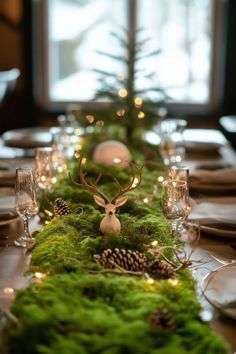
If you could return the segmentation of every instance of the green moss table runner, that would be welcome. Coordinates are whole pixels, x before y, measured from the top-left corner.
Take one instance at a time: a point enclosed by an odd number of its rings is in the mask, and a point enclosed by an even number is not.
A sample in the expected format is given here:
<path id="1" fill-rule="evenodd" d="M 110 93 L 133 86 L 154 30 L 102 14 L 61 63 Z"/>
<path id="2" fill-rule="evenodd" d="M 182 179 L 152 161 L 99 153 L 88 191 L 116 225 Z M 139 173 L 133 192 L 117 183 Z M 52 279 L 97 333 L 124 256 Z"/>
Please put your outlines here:
<path id="1" fill-rule="evenodd" d="M 38 234 L 28 273 L 30 284 L 26 289 L 19 291 L 11 310 L 16 320 L 7 330 L 7 346 L 9 354 L 135 354 L 182 354 L 186 353 L 203 354 L 228 354 L 228 347 L 200 317 L 201 308 L 195 294 L 195 283 L 189 270 L 185 269 L 166 277 L 154 275 L 138 276 L 131 274 L 116 273 L 104 265 L 94 262 L 94 255 L 101 255 L 104 250 L 124 250 L 145 255 L 148 263 L 152 261 L 147 249 L 166 246 L 165 256 L 177 267 L 173 246 L 182 246 L 173 238 L 169 223 L 163 218 L 160 208 L 160 193 L 156 193 L 157 181 L 160 171 L 156 168 L 143 167 L 143 184 L 130 194 L 128 202 L 117 211 L 122 227 L 121 235 L 105 238 L 100 234 L 99 227 L 104 211 L 94 203 L 92 194 L 79 188 L 74 187 L 66 176 L 59 181 L 52 193 L 46 193 L 41 202 L 41 212 L 46 209 L 53 211 L 52 205 L 56 198 L 62 198 L 67 203 L 71 214 L 54 217 L 49 223 L 44 225 Z M 104 193 L 114 193 L 114 184 L 111 177 L 116 177 L 124 184 L 130 179 L 129 170 L 123 171 L 112 168 L 103 168 L 103 176 L 100 183 Z M 92 180 L 101 169 L 92 163 L 86 163 L 86 169 Z M 78 179 L 77 166 L 75 162 L 72 173 L 74 178 Z"/>

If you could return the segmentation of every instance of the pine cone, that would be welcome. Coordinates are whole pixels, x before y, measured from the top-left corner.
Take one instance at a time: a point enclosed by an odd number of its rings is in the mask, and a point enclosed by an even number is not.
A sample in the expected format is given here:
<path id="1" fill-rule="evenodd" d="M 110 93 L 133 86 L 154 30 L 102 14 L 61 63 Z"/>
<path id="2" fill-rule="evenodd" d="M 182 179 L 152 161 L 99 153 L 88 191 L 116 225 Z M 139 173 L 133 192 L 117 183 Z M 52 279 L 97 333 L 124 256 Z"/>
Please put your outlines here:
<path id="1" fill-rule="evenodd" d="M 124 269 L 132 271 L 139 271 L 146 270 L 147 266 L 147 261 L 146 256 L 142 253 L 138 251 L 134 251 L 122 249 L 115 248 L 114 250 L 110 249 L 107 249 L 102 252 L 102 254 L 98 255 L 94 255 L 93 258 L 95 261 L 107 267 L 108 268 L 114 268 L 118 266 Z"/>
<path id="2" fill-rule="evenodd" d="M 174 269 L 167 261 L 163 260 L 156 260 L 154 261 L 148 265 L 147 269 L 147 273 L 157 277 L 157 278 L 162 279 L 167 279 L 172 277 L 174 273 Z"/>
<path id="3" fill-rule="evenodd" d="M 66 202 L 61 198 L 57 198 L 54 203 L 54 214 L 55 216 L 59 216 L 68 215 L 70 212 L 70 210 Z"/>
<path id="4" fill-rule="evenodd" d="M 172 318 L 171 315 L 168 310 L 164 308 L 165 309 L 158 309 L 152 312 L 149 318 L 149 322 L 152 329 L 157 330 L 168 329 L 173 329 L 175 326 Z"/>

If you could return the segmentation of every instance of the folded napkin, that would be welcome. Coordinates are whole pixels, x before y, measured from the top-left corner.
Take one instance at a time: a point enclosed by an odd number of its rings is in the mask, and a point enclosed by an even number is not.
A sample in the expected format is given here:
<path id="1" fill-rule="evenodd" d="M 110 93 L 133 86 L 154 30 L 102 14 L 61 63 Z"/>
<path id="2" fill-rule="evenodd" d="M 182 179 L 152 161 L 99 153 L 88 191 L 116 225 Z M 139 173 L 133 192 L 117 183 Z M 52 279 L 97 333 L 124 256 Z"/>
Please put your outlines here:
<path id="1" fill-rule="evenodd" d="M 203 170 L 199 169 L 191 171 L 190 174 L 190 186 L 191 184 L 192 183 L 198 183 L 205 184 L 203 183 L 210 184 L 208 183 L 221 184 L 236 184 L 236 168 L 224 168 L 226 169 L 214 170 Z"/>
<path id="2" fill-rule="evenodd" d="M 211 203 L 209 202 L 201 202 L 193 207 L 192 211 L 189 216 L 189 220 L 196 221 L 205 226 L 216 228 L 225 229 L 236 230 L 236 204 Z"/>

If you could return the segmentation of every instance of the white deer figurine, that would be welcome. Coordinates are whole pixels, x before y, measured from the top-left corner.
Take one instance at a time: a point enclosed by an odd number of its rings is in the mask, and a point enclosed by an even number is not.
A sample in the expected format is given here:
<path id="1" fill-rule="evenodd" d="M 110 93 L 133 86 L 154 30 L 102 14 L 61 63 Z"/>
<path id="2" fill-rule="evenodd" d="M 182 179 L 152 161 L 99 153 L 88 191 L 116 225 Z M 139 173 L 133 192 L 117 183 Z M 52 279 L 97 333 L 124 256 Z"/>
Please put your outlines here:
<path id="1" fill-rule="evenodd" d="M 121 206 L 125 204 L 128 199 L 128 196 L 121 196 L 126 193 L 136 188 L 140 185 L 142 179 L 142 175 L 141 173 L 142 169 L 135 164 L 130 162 L 130 166 L 132 171 L 132 177 L 130 183 L 124 189 L 118 181 L 114 178 L 115 183 L 118 185 L 119 190 L 115 196 L 111 199 L 108 199 L 105 194 L 98 190 L 97 185 L 102 175 L 101 173 L 97 178 L 94 184 L 88 183 L 85 178 L 86 174 L 82 170 L 82 161 L 83 157 L 81 155 L 79 162 L 79 174 L 81 183 L 77 183 L 69 174 L 71 180 L 74 184 L 87 190 L 94 192 L 99 195 L 94 195 L 94 199 L 97 204 L 105 209 L 105 215 L 100 224 L 100 229 L 103 235 L 106 237 L 110 235 L 119 234 L 121 229 L 121 225 L 119 219 L 115 216 L 116 208 Z M 134 167 L 137 169 L 139 178 L 137 183 L 135 183 L 135 178 Z"/>

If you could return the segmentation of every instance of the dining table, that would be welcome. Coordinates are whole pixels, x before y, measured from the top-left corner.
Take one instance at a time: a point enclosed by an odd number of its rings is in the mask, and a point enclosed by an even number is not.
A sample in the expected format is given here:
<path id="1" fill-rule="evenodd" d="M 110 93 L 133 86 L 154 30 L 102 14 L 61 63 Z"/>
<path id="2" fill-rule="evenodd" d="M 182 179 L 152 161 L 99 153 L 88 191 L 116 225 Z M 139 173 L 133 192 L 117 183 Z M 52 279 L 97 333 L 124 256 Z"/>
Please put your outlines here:
<path id="1" fill-rule="evenodd" d="M 197 282 L 197 295 L 202 307 L 201 316 L 204 321 L 209 321 L 213 329 L 228 342 L 230 346 L 231 354 L 236 353 L 236 320 L 227 316 L 209 302 L 204 294 L 202 283 L 209 273 L 217 270 L 226 264 L 230 264 L 233 259 L 236 263 L 236 238 L 234 234 L 225 236 L 223 232 L 216 234 L 200 227 L 200 237 L 191 255 L 192 264 L 191 271 Z M 18 290 L 26 287 L 29 280 L 25 274 L 29 265 L 31 256 L 31 250 L 14 246 L 13 241 L 23 233 L 23 224 L 20 218 L 17 216 L 9 222 L 0 222 L 0 308 L 9 311 Z M 189 167 L 190 171 L 190 178 L 192 172 L 200 170 L 210 165 L 213 170 L 216 165 L 228 168 L 236 168 L 236 153 L 231 145 L 220 131 L 213 129 L 186 129 L 185 137 L 186 141 L 186 154 L 185 159 L 182 164 Z M 11 144 L 7 145 L 3 138 L 0 141 L 0 166 L 8 167 L 8 170 L 1 169 L 0 174 L 0 209 L 14 209 L 15 196 L 14 185 L 14 177 L 12 173 L 19 166 L 34 166 L 34 158 L 31 145 L 24 153 L 24 147 L 12 146 Z M 233 190 L 224 188 L 214 190 L 214 184 L 210 179 L 209 183 L 213 185 L 212 189 L 202 189 L 193 184 L 193 189 L 190 182 L 190 197 L 195 201 L 203 202 L 207 200 L 213 201 L 220 197 L 233 200 L 232 204 L 235 209 L 235 221 L 236 219 L 236 188 Z M 31 218 L 30 227 L 32 233 L 41 228 L 41 222 L 38 216 Z M 192 249 L 187 241 L 186 244 L 186 253 L 189 253 Z M 150 132 L 149 140 L 154 139 L 154 133 Z M 43 128 L 43 133 L 49 133 Z M 189 218 L 191 223 L 191 212 Z M 236 284 L 235 279 L 231 280 Z M 47 137 L 42 141 L 47 141 Z M 7 176 L 7 171 L 10 172 Z"/>

